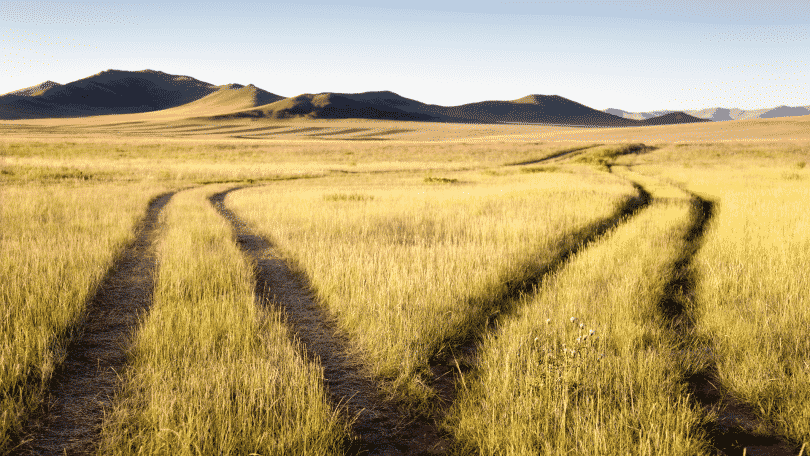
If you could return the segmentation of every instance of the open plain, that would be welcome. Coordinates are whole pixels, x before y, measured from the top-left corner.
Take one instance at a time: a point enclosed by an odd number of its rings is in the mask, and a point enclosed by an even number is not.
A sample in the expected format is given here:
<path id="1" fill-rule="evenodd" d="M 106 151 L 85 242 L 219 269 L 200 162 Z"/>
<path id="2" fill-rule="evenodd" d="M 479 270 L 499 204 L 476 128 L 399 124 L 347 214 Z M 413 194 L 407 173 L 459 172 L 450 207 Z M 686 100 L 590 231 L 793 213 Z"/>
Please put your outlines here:
<path id="1" fill-rule="evenodd" d="M 77 118 L 10 120 L 0 123 L 0 454 L 354 454 L 615 455 L 807 454 L 810 435 L 810 116 L 616 128 L 345 119 L 214 118 L 176 107 L 162 111 Z M 93 402 L 74 418 L 64 419 L 66 402 Z M 83 348 L 95 343 L 116 356 L 108 362 Z M 63 386 L 73 384 L 85 389 L 80 400 Z"/>

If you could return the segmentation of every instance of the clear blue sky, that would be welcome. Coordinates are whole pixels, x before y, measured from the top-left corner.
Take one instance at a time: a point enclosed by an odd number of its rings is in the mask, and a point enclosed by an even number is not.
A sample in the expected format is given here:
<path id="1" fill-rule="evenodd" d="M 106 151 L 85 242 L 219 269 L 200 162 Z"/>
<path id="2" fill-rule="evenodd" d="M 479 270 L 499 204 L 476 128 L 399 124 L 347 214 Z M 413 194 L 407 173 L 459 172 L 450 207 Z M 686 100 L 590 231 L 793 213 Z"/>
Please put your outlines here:
<path id="1" fill-rule="evenodd" d="M 560 95 L 597 109 L 616 108 L 632 111 L 721 107 L 750 109 L 810 105 L 810 1 L 687 0 L 472 2 L 416 1 L 386 4 L 370 1 L 335 0 L 295 3 L 210 2 L 206 3 L 0 2 L 0 94 L 49 80 L 65 83 L 109 69 L 136 70 L 151 69 L 194 77 L 214 84 L 249 83 L 286 97 L 304 93 L 388 90 L 428 103 L 451 105 L 487 100 L 511 100 L 530 94 Z"/>

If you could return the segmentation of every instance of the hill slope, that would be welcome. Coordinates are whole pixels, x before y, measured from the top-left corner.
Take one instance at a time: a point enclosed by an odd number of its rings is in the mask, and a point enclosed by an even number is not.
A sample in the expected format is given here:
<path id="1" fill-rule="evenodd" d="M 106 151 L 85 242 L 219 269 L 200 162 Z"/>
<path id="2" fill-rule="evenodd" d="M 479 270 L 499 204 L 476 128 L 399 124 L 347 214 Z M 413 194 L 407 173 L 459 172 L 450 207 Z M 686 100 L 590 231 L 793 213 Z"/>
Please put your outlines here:
<path id="1" fill-rule="evenodd" d="M 407 106 L 401 105 L 404 109 L 395 106 L 401 101 L 394 97 L 386 99 L 373 97 L 366 94 L 346 94 L 323 93 L 319 94 L 304 94 L 284 99 L 262 106 L 225 115 L 212 116 L 217 119 L 228 118 L 249 118 L 247 117 L 282 119 L 294 118 L 331 119 L 354 118 L 396 120 L 438 120 L 436 116 L 420 112 L 418 107 L 410 111 Z M 356 98 L 352 95 L 361 95 Z"/>
<path id="2" fill-rule="evenodd" d="M 286 119 L 290 118 L 333 119 L 347 118 L 474 123 L 514 123 L 586 126 L 620 126 L 624 127 L 701 121 L 683 113 L 672 115 L 666 110 L 661 117 L 641 116 L 636 119 L 628 118 L 627 113 L 617 110 L 599 111 L 557 95 L 531 95 L 511 101 L 485 101 L 449 107 L 423 103 L 388 91 L 379 91 L 350 94 L 342 93 L 304 94 L 286 99 L 251 85 L 232 84 L 217 86 L 186 76 L 179 76 L 151 70 L 133 71 L 108 70 L 64 85 L 48 82 L 0 96 L 0 119 L 48 118 L 155 112 L 155 116 L 210 118 L 259 118 Z"/>
<path id="3" fill-rule="evenodd" d="M 161 114 L 172 115 L 186 114 L 190 116 L 204 116 L 230 113 L 236 111 L 240 111 L 272 103 L 284 99 L 283 97 L 261 89 L 251 84 L 244 86 L 237 84 L 229 84 L 218 87 L 216 91 L 197 100 L 172 108 L 161 111 Z"/>
<path id="4" fill-rule="evenodd" d="M 647 119 L 639 122 L 642 126 L 657 125 L 682 124 L 685 123 L 708 122 L 709 120 L 692 116 L 683 112 L 678 111 Z"/>
<path id="5" fill-rule="evenodd" d="M 810 106 L 791 107 L 787 106 L 780 106 L 775 108 L 768 108 L 753 110 L 746 110 L 735 108 L 722 108 L 720 107 L 681 111 L 694 117 L 716 121 L 787 117 L 810 115 Z M 643 120 L 675 112 L 676 111 L 665 110 L 645 112 L 630 112 L 618 109 L 610 108 L 603 111 L 605 112 L 628 119 Z"/>
<path id="6" fill-rule="evenodd" d="M 304 94 L 254 108 L 219 116 L 213 118 L 244 118 L 248 117 L 281 119 L 292 118 L 332 119 L 339 118 L 354 118 L 400 120 L 427 120 L 451 122 L 556 124 L 594 126 L 636 126 L 705 121 L 684 114 L 668 116 L 654 120 L 642 122 L 605 113 L 556 95 L 530 95 L 513 101 L 486 101 L 449 107 L 427 104 L 404 97 L 389 91 L 351 94 L 339 93 Z"/>
<path id="7" fill-rule="evenodd" d="M 49 80 L 44 82 L 37 85 L 14 91 L 3 95 L 4 96 L 40 96 L 53 87 L 58 87 L 62 85 L 60 84 Z"/>
<path id="8" fill-rule="evenodd" d="M 444 116 L 451 119 L 461 119 L 471 121 L 486 122 L 546 123 L 574 125 L 613 126 L 631 126 L 637 124 L 630 120 L 599 111 L 557 95 L 538 95 L 534 94 L 512 101 L 487 101 L 462 105 L 443 109 Z"/>
<path id="9" fill-rule="evenodd" d="M 0 97 L 0 118 L 8 119 L 59 117 L 72 117 L 89 115 L 146 112 L 179 106 L 199 99 L 216 91 L 217 86 L 186 76 L 179 76 L 151 70 L 135 71 L 108 70 L 86 78 L 66 84 L 55 86 L 33 95 L 8 94 Z"/>

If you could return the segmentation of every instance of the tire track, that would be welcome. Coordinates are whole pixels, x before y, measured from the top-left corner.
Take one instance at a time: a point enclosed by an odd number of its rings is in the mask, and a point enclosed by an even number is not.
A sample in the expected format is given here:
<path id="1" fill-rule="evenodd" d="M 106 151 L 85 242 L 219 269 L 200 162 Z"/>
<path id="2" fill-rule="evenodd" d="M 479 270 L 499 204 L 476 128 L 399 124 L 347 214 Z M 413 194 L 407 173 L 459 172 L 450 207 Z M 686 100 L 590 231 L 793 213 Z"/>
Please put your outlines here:
<path id="1" fill-rule="evenodd" d="M 685 351 L 685 365 L 702 366 L 685 377 L 685 383 L 695 402 L 707 412 L 715 412 L 717 418 L 705 428 L 712 444 L 722 455 L 754 455 L 791 456 L 799 453 L 799 445 L 792 445 L 777 435 L 757 417 L 752 408 L 730 394 L 721 384 L 711 345 L 696 339 L 696 318 L 690 311 L 695 301 L 697 279 L 694 274 L 692 266 L 693 259 L 703 244 L 708 225 L 715 213 L 715 203 L 682 188 L 691 198 L 691 225 L 684 237 L 686 248 L 674 265 L 672 278 L 665 287 L 664 295 L 659 304 L 662 313 L 666 316 L 671 327 L 686 347 L 695 347 Z M 768 430 L 763 435 L 762 429 Z"/>
<path id="2" fill-rule="evenodd" d="M 159 215 L 175 192 L 157 196 L 149 203 L 145 216 L 137 226 L 134 241 L 125 248 L 101 282 L 100 286 L 87 305 L 87 309 L 76 336 L 67 347 L 65 360 L 56 370 L 51 380 L 42 413 L 30 419 L 21 442 L 12 452 L 22 455 L 90 454 L 94 451 L 104 409 L 111 399 L 119 379 L 118 375 L 127 363 L 126 345 L 132 328 L 137 325 L 139 315 L 151 306 L 156 265 L 156 253 L 152 245 L 157 233 Z"/>
<path id="3" fill-rule="evenodd" d="M 479 343 L 485 335 L 497 330 L 498 323 L 514 314 L 523 295 L 533 293 L 538 285 L 547 277 L 554 274 L 565 266 L 569 259 L 595 242 L 603 235 L 633 217 L 650 204 L 652 197 L 640 184 L 632 183 L 638 194 L 627 201 L 610 216 L 595 222 L 569 235 L 580 241 L 563 250 L 558 256 L 536 270 L 528 277 L 507 284 L 507 289 L 493 304 L 492 312 L 482 324 L 469 326 L 477 329 L 463 335 L 458 343 L 452 344 L 446 350 L 442 350 L 431 362 L 429 367 L 432 374 L 430 385 L 437 391 L 440 403 L 434 412 L 437 420 L 442 419 L 455 401 L 459 382 L 463 382 L 463 378 L 475 368 Z"/>
<path id="4" fill-rule="evenodd" d="M 535 159 L 521 162 L 511 163 L 506 166 L 519 166 L 536 164 L 563 158 L 570 158 L 585 150 L 600 146 L 600 144 L 594 144 L 594 145 L 572 148 L 563 150 L 556 153 L 539 159 Z"/>
<path id="5" fill-rule="evenodd" d="M 231 223 L 238 245 L 248 257 L 255 261 L 256 301 L 265 306 L 276 306 L 285 313 L 288 324 L 304 346 L 307 358 L 319 360 L 324 370 L 324 381 L 331 398 L 351 417 L 356 417 L 353 424 L 354 437 L 346 443 L 347 454 L 390 455 L 424 455 L 445 454 L 449 448 L 448 440 L 430 417 L 417 413 L 384 397 L 378 385 L 366 375 L 362 365 L 348 354 L 349 341 L 338 332 L 332 320 L 314 300 L 305 279 L 295 275 L 271 243 L 250 231 L 244 222 L 224 205 L 225 196 L 239 187 L 211 196 L 209 200 L 219 213 Z"/>

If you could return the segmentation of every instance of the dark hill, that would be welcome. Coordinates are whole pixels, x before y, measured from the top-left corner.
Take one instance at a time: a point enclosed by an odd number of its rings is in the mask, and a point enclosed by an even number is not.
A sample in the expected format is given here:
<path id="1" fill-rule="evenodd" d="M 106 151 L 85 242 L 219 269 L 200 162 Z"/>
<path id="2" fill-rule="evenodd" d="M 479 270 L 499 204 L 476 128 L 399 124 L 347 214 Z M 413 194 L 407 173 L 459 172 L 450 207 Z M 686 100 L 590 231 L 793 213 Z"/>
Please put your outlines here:
<path id="1" fill-rule="evenodd" d="M 477 122 L 492 123 L 502 122 L 601 126 L 635 126 L 638 122 L 599 111 L 557 95 L 530 95 L 513 101 L 487 101 L 452 107 L 443 108 L 443 113 L 446 118 Z"/>
<path id="2" fill-rule="evenodd" d="M 779 106 L 762 114 L 759 118 L 772 118 L 783 117 L 800 116 L 804 116 L 810 114 L 810 109 L 803 107 L 797 107 Z"/>
<path id="3" fill-rule="evenodd" d="M 275 102 L 284 99 L 284 97 L 266 91 L 251 84 L 244 86 L 240 84 L 227 84 L 218 87 L 216 91 L 202 98 L 180 106 L 166 110 L 165 113 L 173 115 L 206 116 L 229 113 L 253 108 Z"/>
<path id="4" fill-rule="evenodd" d="M 38 96 L 42 95 L 52 88 L 62 86 L 58 83 L 49 80 L 44 82 L 37 85 L 14 91 L 3 95 L 4 96 L 10 95 L 13 96 Z"/>
<path id="5" fill-rule="evenodd" d="M 651 118 L 637 122 L 641 126 L 662 125 L 673 124 L 692 123 L 701 122 L 713 122 L 708 119 L 703 119 L 689 115 L 685 113 L 678 111 Z"/>
<path id="6" fill-rule="evenodd" d="M 163 111 L 168 115 L 213 118 L 240 118 L 261 117 L 278 119 L 295 118 L 330 119 L 347 118 L 486 123 L 511 123 L 595 126 L 619 126 L 626 127 L 702 121 L 681 112 L 640 120 L 625 118 L 625 113 L 614 114 L 597 110 L 557 95 L 531 95 L 512 101 L 486 101 L 448 107 L 423 103 L 388 91 L 379 91 L 350 94 L 340 93 L 303 94 L 292 98 L 284 98 L 251 85 L 230 84 L 217 86 L 186 76 L 179 76 L 151 70 L 133 71 L 108 70 L 64 85 L 48 82 L 0 96 L 0 119 L 66 117 Z"/>
<path id="7" fill-rule="evenodd" d="M 435 116 L 424 113 L 402 109 L 395 107 L 401 101 L 398 96 L 387 98 L 368 97 L 364 100 L 363 94 L 356 98 L 351 94 L 323 93 L 319 94 L 305 94 L 281 100 L 253 109 L 249 109 L 226 115 L 213 116 L 218 119 L 226 118 L 263 117 L 281 119 L 300 117 L 318 119 L 332 119 L 355 118 L 395 120 L 438 120 Z"/>
<path id="8" fill-rule="evenodd" d="M 8 119 L 81 116 L 155 111 L 182 105 L 196 100 L 216 91 L 218 87 L 187 76 L 179 76 L 151 70 L 133 72 L 116 70 L 108 70 L 86 78 L 66 84 L 52 87 L 35 96 L 5 95 L 0 98 L 0 118 Z"/>
<path id="9" fill-rule="evenodd" d="M 332 93 L 304 94 L 253 109 L 241 111 L 217 118 L 229 117 L 308 118 L 359 118 L 401 120 L 427 120 L 457 122 L 496 123 L 504 122 L 585 125 L 636 126 L 638 122 L 598 111 L 559 96 L 532 95 L 513 101 L 488 101 L 449 107 L 430 105 L 406 98 L 389 91 L 379 91 L 354 94 Z"/>

